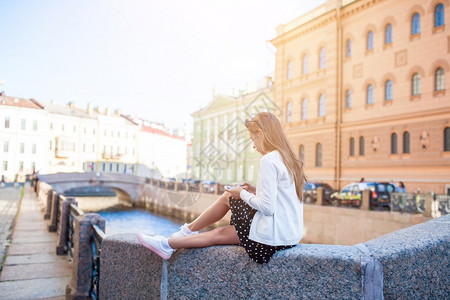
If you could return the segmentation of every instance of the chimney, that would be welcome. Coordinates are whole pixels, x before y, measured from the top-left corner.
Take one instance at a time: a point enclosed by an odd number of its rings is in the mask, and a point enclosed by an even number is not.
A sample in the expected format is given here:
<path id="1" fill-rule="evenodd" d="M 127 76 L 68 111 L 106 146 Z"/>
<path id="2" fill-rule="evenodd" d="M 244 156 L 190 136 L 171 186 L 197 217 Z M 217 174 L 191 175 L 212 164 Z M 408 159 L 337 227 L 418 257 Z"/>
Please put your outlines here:
<path id="1" fill-rule="evenodd" d="M 75 109 L 76 107 L 76 106 L 75 102 L 69 102 L 68 105 L 71 109 Z"/>
<path id="2" fill-rule="evenodd" d="M 108 116 L 110 115 L 110 110 L 111 109 L 107 108 L 105 110 L 105 115 Z"/>
<path id="3" fill-rule="evenodd" d="M 121 116 L 120 110 L 118 109 L 115 110 L 115 115 L 117 116 Z"/>
<path id="4" fill-rule="evenodd" d="M 100 114 L 102 113 L 102 111 L 101 107 L 97 106 L 96 108 L 95 106 L 95 111 Z"/>
<path id="5" fill-rule="evenodd" d="M 93 107 L 91 103 L 88 103 L 87 109 L 87 113 L 90 115 L 94 114 L 93 113 Z"/>

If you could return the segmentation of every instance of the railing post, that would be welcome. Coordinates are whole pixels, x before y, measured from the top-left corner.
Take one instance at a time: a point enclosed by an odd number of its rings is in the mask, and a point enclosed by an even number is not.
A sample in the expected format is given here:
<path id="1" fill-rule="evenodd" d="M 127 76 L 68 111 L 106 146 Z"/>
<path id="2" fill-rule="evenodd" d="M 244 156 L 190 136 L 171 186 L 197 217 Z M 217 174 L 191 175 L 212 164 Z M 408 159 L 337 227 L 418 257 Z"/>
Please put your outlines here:
<path id="1" fill-rule="evenodd" d="M 203 181 L 200 181 L 199 185 L 199 189 L 200 193 L 203 193 L 204 192 L 204 188 Z"/>
<path id="2" fill-rule="evenodd" d="M 370 190 L 367 189 L 362 191 L 362 199 L 361 210 L 369 210 L 370 204 Z"/>
<path id="3" fill-rule="evenodd" d="M 161 187 L 161 180 L 157 180 L 157 187 Z"/>
<path id="4" fill-rule="evenodd" d="M 53 195 L 53 189 L 50 189 L 49 191 L 48 189 L 47 196 L 46 213 L 44 215 L 44 219 L 48 220 L 49 219 L 50 219 L 52 203 Z"/>
<path id="5" fill-rule="evenodd" d="M 97 224 L 104 232 L 105 228 L 105 221 L 99 214 L 93 213 L 88 213 L 76 217 L 75 222 L 74 245 L 74 250 L 72 268 L 72 280 L 66 288 L 66 299 L 88 299 L 92 280 L 92 271 L 93 263 L 92 259 L 93 255 L 91 242 L 92 242 L 93 229 L 92 225 Z"/>
<path id="6" fill-rule="evenodd" d="M 432 217 L 432 210 L 433 198 L 433 194 L 431 193 L 426 193 L 425 196 L 425 209 L 423 213 L 424 216 L 427 217 Z M 419 203 L 416 204 L 419 205 Z"/>
<path id="7" fill-rule="evenodd" d="M 51 193 L 52 195 L 52 201 L 50 217 L 50 223 L 48 226 L 48 231 L 51 232 L 55 232 L 57 228 L 57 215 L 59 207 L 59 193 L 58 193 L 54 190 L 53 189 Z"/>
<path id="8" fill-rule="evenodd" d="M 174 191 L 177 192 L 179 188 L 179 183 L 178 182 L 174 182 Z"/>
<path id="9" fill-rule="evenodd" d="M 323 205 L 324 189 L 325 188 L 319 187 L 317 189 L 317 196 L 316 205 L 321 206 Z"/>
<path id="10" fill-rule="evenodd" d="M 220 186 L 220 184 L 216 182 L 215 185 L 215 194 L 218 195 L 220 194 L 219 188 Z"/>
<path id="11" fill-rule="evenodd" d="M 68 228 L 69 224 L 70 204 L 72 203 L 76 203 L 74 198 L 67 198 L 62 202 L 61 207 L 61 212 L 59 226 L 60 237 L 58 246 L 56 247 L 56 251 L 57 255 L 62 255 L 67 253 Z"/>

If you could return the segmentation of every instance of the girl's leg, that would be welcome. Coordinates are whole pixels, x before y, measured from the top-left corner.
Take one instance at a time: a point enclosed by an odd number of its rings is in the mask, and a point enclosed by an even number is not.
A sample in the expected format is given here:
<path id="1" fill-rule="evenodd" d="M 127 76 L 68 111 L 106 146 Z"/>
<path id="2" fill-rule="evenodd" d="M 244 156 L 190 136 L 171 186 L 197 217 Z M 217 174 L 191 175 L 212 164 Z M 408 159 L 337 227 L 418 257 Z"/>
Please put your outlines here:
<path id="1" fill-rule="evenodd" d="M 189 230 L 193 231 L 197 231 L 202 229 L 222 219 L 230 208 L 229 200 L 230 194 L 229 192 L 225 192 L 211 205 L 198 217 L 192 222 L 188 226 Z"/>
<path id="2" fill-rule="evenodd" d="M 240 244 L 240 241 L 234 226 L 230 225 L 217 228 L 211 231 L 206 232 L 180 238 L 169 238 L 168 242 L 170 247 L 174 249 L 187 248 L 198 248 L 211 246 L 216 245 L 231 245 Z"/>

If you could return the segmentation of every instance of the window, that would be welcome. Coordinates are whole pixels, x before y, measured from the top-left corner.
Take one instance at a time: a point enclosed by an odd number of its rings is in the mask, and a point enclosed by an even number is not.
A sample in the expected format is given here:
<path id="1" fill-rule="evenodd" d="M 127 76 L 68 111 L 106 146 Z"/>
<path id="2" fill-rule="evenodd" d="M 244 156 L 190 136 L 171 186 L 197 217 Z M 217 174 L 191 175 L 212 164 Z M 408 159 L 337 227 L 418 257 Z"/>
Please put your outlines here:
<path id="1" fill-rule="evenodd" d="M 442 3 L 440 4 L 438 4 L 435 9 L 435 27 L 438 27 L 444 25 L 444 7 Z"/>
<path id="2" fill-rule="evenodd" d="M 300 145 L 299 150 L 299 156 L 301 161 L 304 162 L 305 154 L 305 149 L 304 145 Z"/>
<path id="3" fill-rule="evenodd" d="M 349 90 L 346 91 L 345 102 L 345 107 L 347 108 L 351 108 L 351 91 Z"/>
<path id="4" fill-rule="evenodd" d="M 445 84 L 444 69 L 442 68 L 438 68 L 435 73 L 435 91 L 441 91 L 445 89 Z"/>
<path id="5" fill-rule="evenodd" d="M 325 47 L 323 47 L 320 49 L 319 58 L 319 69 L 324 69 L 325 67 L 326 56 Z"/>
<path id="6" fill-rule="evenodd" d="M 50 130 L 53 130 L 53 123 L 50 123 L 49 128 L 50 126 Z"/>
<path id="7" fill-rule="evenodd" d="M 106 163 L 102 163 L 102 171 L 106 171 Z"/>
<path id="8" fill-rule="evenodd" d="M 350 156 L 354 156 L 355 154 L 355 141 L 353 137 L 351 137 L 349 143 L 349 154 Z"/>
<path id="9" fill-rule="evenodd" d="M 53 146 L 52 140 L 50 140 L 49 143 L 49 150 L 52 150 L 52 146 Z"/>
<path id="10" fill-rule="evenodd" d="M 24 164 L 23 161 L 20 161 L 19 164 L 19 170 L 22 171 L 23 171 Z"/>
<path id="11" fill-rule="evenodd" d="M 346 57 L 351 57 L 351 39 L 348 39 L 346 42 Z"/>
<path id="12" fill-rule="evenodd" d="M 5 129 L 10 128 L 10 117 L 5 117 L 4 122 L 4 127 Z"/>
<path id="13" fill-rule="evenodd" d="M 307 74 L 308 72 L 308 56 L 306 53 L 303 57 L 302 68 L 302 74 Z"/>
<path id="14" fill-rule="evenodd" d="M 3 152 L 8 153 L 9 151 L 9 142 L 7 141 L 4 142 L 4 147 Z"/>
<path id="15" fill-rule="evenodd" d="M 385 44 L 391 44 L 392 42 L 392 25 L 390 24 L 388 24 L 385 29 Z"/>
<path id="16" fill-rule="evenodd" d="M 36 154 L 36 144 L 32 144 L 32 154 Z"/>
<path id="17" fill-rule="evenodd" d="M 36 169 L 36 163 L 34 162 L 31 163 L 32 171 L 34 172 Z"/>
<path id="18" fill-rule="evenodd" d="M 444 130 L 444 151 L 450 151 L 450 127 L 446 127 Z"/>
<path id="19" fill-rule="evenodd" d="M 395 133 L 394 132 L 391 136 L 391 154 L 396 154 L 398 153 L 397 148 L 397 134 Z"/>
<path id="20" fill-rule="evenodd" d="M 321 94 L 319 98 L 319 103 L 318 103 L 319 105 L 318 116 L 321 117 L 325 116 L 325 98 L 324 94 Z"/>
<path id="21" fill-rule="evenodd" d="M 405 131 L 403 134 L 403 153 L 410 153 L 410 136 L 409 132 Z"/>
<path id="22" fill-rule="evenodd" d="M 373 31 L 370 31 L 367 35 L 367 49 L 368 51 L 373 50 Z"/>
<path id="23" fill-rule="evenodd" d="M 292 61 L 290 61 L 288 62 L 287 73 L 287 78 L 288 80 L 292 79 L 292 69 L 293 65 Z"/>
<path id="24" fill-rule="evenodd" d="M 288 102 L 286 110 L 286 122 L 289 123 L 291 122 L 292 112 L 292 103 L 290 102 Z"/>
<path id="25" fill-rule="evenodd" d="M 20 143 L 20 153 L 24 153 L 24 143 Z"/>
<path id="26" fill-rule="evenodd" d="M 306 98 L 304 98 L 302 102 L 302 120 L 307 120 L 308 108 L 308 99 Z"/>
<path id="27" fill-rule="evenodd" d="M 370 83 L 367 87 L 366 98 L 366 103 L 369 104 L 373 104 L 373 87 Z"/>
<path id="28" fill-rule="evenodd" d="M 322 167 L 322 146 L 319 142 L 316 146 L 316 157 L 315 166 L 318 167 Z"/>
<path id="29" fill-rule="evenodd" d="M 420 33 L 420 15 L 419 13 L 415 13 L 412 18 L 412 35 L 415 35 Z"/>
<path id="30" fill-rule="evenodd" d="M 385 100 L 387 101 L 392 100 L 392 82 L 391 80 L 387 80 L 385 84 Z"/>
<path id="31" fill-rule="evenodd" d="M 359 139 L 359 154 L 360 156 L 364 156 L 365 149 L 364 142 L 364 137 L 361 136 Z"/>
<path id="32" fill-rule="evenodd" d="M 415 73 L 412 78 L 412 96 L 416 96 L 421 94 L 421 81 L 420 74 L 416 73 Z"/>
<path id="33" fill-rule="evenodd" d="M 37 124 L 38 126 L 37 120 L 33 120 L 33 131 L 37 131 Z"/>
<path id="34" fill-rule="evenodd" d="M 3 161 L 3 171 L 7 171 L 8 169 L 8 161 Z"/>
<path id="35" fill-rule="evenodd" d="M 21 129 L 24 130 L 26 129 L 26 119 L 21 119 Z"/>

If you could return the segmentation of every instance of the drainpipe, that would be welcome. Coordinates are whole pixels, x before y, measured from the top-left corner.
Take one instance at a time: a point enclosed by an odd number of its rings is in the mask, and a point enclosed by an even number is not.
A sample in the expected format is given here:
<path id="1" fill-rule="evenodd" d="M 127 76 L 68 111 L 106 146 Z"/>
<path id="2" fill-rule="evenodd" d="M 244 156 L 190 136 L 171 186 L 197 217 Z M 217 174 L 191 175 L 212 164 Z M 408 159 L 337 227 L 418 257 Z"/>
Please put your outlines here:
<path id="1" fill-rule="evenodd" d="M 336 109 L 337 113 L 336 124 L 336 156 L 335 160 L 336 164 L 335 173 L 335 187 L 340 190 L 341 178 L 341 165 L 342 161 L 341 152 L 342 145 L 341 136 L 342 110 L 342 101 L 341 101 L 343 78 L 343 69 L 342 65 L 343 59 L 342 55 L 343 51 L 341 17 L 340 12 L 341 0 L 336 0 L 336 35 L 337 55 L 336 53 L 337 61 L 337 67 L 336 90 Z"/>

